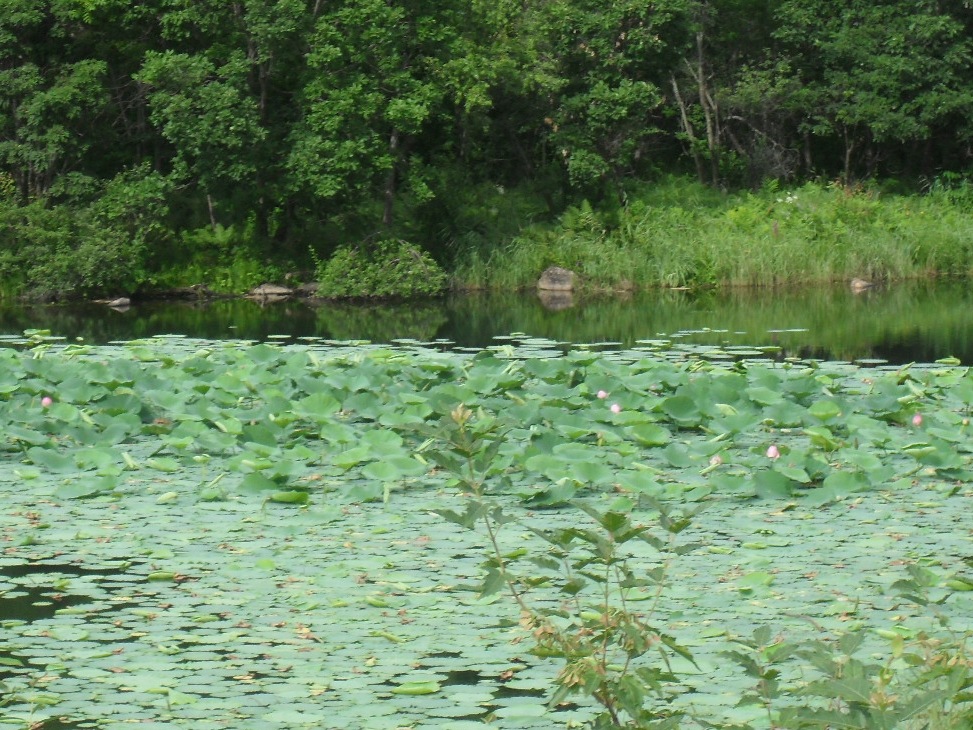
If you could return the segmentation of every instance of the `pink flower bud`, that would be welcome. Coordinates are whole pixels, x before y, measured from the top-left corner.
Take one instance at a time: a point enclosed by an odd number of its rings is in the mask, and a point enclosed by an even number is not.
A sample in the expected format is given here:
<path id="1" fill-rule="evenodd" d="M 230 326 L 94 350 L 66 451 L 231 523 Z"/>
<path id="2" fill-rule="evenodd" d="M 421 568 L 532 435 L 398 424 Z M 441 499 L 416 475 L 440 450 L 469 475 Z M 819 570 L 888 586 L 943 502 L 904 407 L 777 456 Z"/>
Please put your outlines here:
<path id="1" fill-rule="evenodd" d="M 616 414 L 620 413 L 622 409 L 620 405 L 616 403 L 612 403 L 610 407 L 611 411 Z"/>
<path id="2" fill-rule="evenodd" d="M 713 467 L 721 465 L 723 461 L 722 457 L 718 454 L 711 456 L 709 463 Z"/>
<path id="3" fill-rule="evenodd" d="M 915 413 L 912 418 L 912 424 L 914 427 L 918 427 L 922 425 L 923 419 L 921 413 Z"/>
<path id="4" fill-rule="evenodd" d="M 48 396 L 44 396 L 41 400 L 41 404 L 43 408 L 47 408 L 51 406 L 53 402 L 52 398 Z"/>
<path id="5" fill-rule="evenodd" d="M 604 399 L 608 397 L 609 393 L 603 390 L 599 390 L 597 393 L 597 398 L 602 399 Z"/>
<path id="6" fill-rule="evenodd" d="M 777 445 L 773 444 L 767 448 L 766 454 L 767 458 L 774 460 L 778 459 L 781 455 Z"/>

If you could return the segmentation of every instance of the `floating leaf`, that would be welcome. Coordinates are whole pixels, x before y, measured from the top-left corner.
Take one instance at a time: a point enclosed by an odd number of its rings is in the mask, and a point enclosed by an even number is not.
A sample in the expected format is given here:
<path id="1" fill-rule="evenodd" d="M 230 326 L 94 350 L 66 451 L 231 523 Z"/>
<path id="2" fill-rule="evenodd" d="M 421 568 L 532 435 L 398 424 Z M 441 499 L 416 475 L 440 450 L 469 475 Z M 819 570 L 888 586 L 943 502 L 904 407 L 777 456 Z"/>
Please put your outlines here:
<path id="1" fill-rule="evenodd" d="M 156 457 L 145 460 L 145 466 L 168 473 L 173 473 L 177 472 L 182 468 L 178 461 L 170 457 Z"/>
<path id="2" fill-rule="evenodd" d="M 277 491 L 268 496 L 268 500 L 272 502 L 286 504 L 307 504 L 309 500 L 308 492 L 292 490 L 290 491 Z"/>
<path id="3" fill-rule="evenodd" d="M 241 490 L 252 492 L 259 492 L 267 490 L 276 490 L 281 486 L 275 481 L 258 472 L 252 472 L 245 475 L 240 484 Z"/>
<path id="4" fill-rule="evenodd" d="M 80 479 L 63 484 L 54 490 L 54 496 L 59 498 L 70 499 L 89 497 L 114 491 L 117 487 L 118 481 L 116 476 L 103 476 L 92 478 Z"/>
<path id="5" fill-rule="evenodd" d="M 26 454 L 32 463 L 50 472 L 65 473 L 75 471 L 76 467 L 73 459 L 69 456 L 64 455 L 53 449 L 48 449 L 34 446 L 28 449 Z"/>
<path id="6" fill-rule="evenodd" d="M 390 691 L 394 694 L 405 695 L 426 695 L 438 693 L 442 689 L 440 683 L 433 681 L 425 681 L 423 682 L 405 682 L 395 687 Z"/>
<path id="7" fill-rule="evenodd" d="M 662 446 L 668 443 L 671 439 L 671 435 L 668 430 L 657 424 L 648 423 L 646 424 L 639 424 L 631 427 L 629 431 L 633 438 L 639 443 L 644 446 Z"/>

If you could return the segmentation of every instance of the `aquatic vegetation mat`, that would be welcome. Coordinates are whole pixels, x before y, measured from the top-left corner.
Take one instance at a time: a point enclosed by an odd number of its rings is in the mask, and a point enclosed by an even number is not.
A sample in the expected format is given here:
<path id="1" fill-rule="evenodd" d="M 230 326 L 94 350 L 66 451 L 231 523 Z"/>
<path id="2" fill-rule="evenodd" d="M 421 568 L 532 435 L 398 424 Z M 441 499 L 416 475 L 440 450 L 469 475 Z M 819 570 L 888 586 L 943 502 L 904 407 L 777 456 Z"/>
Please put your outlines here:
<path id="1" fill-rule="evenodd" d="M 548 708 L 547 696 L 558 667 L 533 654 L 514 607 L 497 595 L 482 600 L 473 589 L 483 576 L 485 541 L 443 520 L 434 510 L 463 510 L 465 497 L 432 457 L 429 433 L 460 404 L 499 419 L 505 434 L 486 492 L 522 521 L 506 526 L 501 540 L 511 553 L 545 550 L 530 529 L 574 525 L 587 517 L 567 504 L 576 499 L 653 521 L 643 497 L 704 507 L 688 531 L 699 547 L 677 559 L 656 611 L 697 662 L 680 667 L 680 702 L 714 722 L 756 722 L 762 708 L 735 705 L 752 681 L 722 655 L 734 639 L 766 624 L 792 637 L 861 631 L 879 652 L 890 636 L 935 629 L 939 618 L 904 598 L 894 586 L 919 573 L 955 633 L 967 632 L 973 612 L 973 521 L 971 517 L 973 375 L 954 364 L 869 369 L 838 363 L 772 362 L 756 351 L 720 353 L 648 344 L 639 349 L 599 353 L 598 346 L 563 352 L 550 342 L 525 340 L 478 353 L 442 352 L 407 342 L 393 348 L 311 341 L 297 346 L 159 338 L 96 348 L 50 341 L 0 349 L 0 727 L 117 729 L 191 724 L 197 728 L 551 728 L 586 722 L 596 710 L 582 699 Z M 651 569 L 656 555 L 635 551 L 629 560 Z M 557 603 L 540 584 L 536 600 Z"/>

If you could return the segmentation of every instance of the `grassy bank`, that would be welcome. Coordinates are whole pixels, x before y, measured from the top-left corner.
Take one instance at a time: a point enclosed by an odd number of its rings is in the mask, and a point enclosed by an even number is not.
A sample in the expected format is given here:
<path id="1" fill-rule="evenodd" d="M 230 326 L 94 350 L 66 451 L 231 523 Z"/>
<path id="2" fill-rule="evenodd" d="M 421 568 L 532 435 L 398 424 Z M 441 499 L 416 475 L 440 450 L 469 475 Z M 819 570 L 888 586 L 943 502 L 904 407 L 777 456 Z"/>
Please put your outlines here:
<path id="1" fill-rule="evenodd" d="M 973 266 L 973 187 L 962 181 L 931 185 L 923 192 L 903 192 L 891 183 L 853 187 L 815 182 L 785 189 L 772 181 L 759 190 L 727 192 L 703 186 L 684 176 L 629 184 L 623 205 L 616 201 L 577 204 L 556 215 L 530 183 L 511 190 L 487 185 L 467 187 L 425 206 L 405 207 L 394 227 L 378 230 L 340 221 L 271 241 L 253 224 L 181 229 L 162 192 L 152 188 L 141 198 L 125 201 L 124 214 L 97 206 L 83 209 L 6 205 L 0 215 L 17 247 L 0 251 L 0 299 L 29 294 L 44 299 L 151 295 L 200 284 L 219 294 L 241 294 L 263 283 L 295 284 L 317 278 L 326 296 L 363 298 L 436 293 L 446 277 L 454 288 L 505 290 L 533 287 L 544 269 L 554 264 L 574 270 L 588 290 L 642 289 L 659 287 L 764 286 L 846 280 L 857 277 L 874 280 L 971 275 Z"/>
<path id="2" fill-rule="evenodd" d="M 852 188 L 831 184 L 810 183 L 788 190 L 771 183 L 758 192 L 723 193 L 682 178 L 670 178 L 631 190 L 626 206 L 606 212 L 585 204 L 568 209 L 555 224 L 532 225 L 501 248 L 462 251 L 453 274 L 458 287 L 504 289 L 533 286 L 540 272 L 552 264 L 577 271 L 585 286 L 596 289 L 720 285 L 773 285 L 832 281 L 851 278 L 894 279 L 942 275 L 969 275 L 973 270 L 973 192 L 966 186 L 934 186 L 924 194 L 902 195 L 867 186 Z"/>

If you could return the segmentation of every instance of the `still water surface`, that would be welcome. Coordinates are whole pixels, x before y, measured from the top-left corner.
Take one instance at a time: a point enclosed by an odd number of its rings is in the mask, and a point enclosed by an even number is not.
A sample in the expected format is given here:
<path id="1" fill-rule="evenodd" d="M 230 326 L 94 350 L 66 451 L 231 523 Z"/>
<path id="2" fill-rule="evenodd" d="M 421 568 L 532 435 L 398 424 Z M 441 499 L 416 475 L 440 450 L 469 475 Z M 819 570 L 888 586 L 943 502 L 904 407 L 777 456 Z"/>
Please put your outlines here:
<path id="1" fill-rule="evenodd" d="M 670 340 L 675 347 L 683 343 L 717 345 L 780 346 L 780 355 L 845 360 L 882 359 L 894 364 L 954 357 L 973 366 L 973 285 L 965 281 L 905 282 L 854 294 L 846 287 L 825 288 L 737 290 L 726 292 L 652 291 L 624 297 L 574 297 L 573 301 L 542 302 L 535 293 L 458 295 L 440 300 L 390 305 L 311 304 L 297 300 L 261 304 L 245 300 L 222 300 L 208 303 L 162 302 L 137 304 L 125 311 L 114 311 L 102 305 L 29 305 L 0 303 L 0 334 L 20 334 L 29 329 L 45 329 L 71 340 L 78 338 L 93 344 L 167 334 L 207 338 L 263 340 L 275 336 L 390 342 L 402 338 L 422 341 L 447 340 L 461 347 L 482 348 L 498 342 L 495 338 L 516 333 L 568 343 L 615 343 L 620 347 L 632 347 L 645 340 Z"/>

